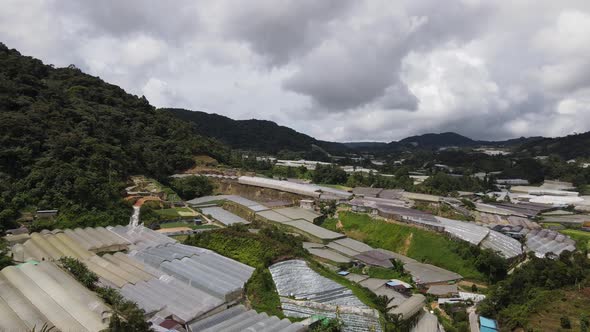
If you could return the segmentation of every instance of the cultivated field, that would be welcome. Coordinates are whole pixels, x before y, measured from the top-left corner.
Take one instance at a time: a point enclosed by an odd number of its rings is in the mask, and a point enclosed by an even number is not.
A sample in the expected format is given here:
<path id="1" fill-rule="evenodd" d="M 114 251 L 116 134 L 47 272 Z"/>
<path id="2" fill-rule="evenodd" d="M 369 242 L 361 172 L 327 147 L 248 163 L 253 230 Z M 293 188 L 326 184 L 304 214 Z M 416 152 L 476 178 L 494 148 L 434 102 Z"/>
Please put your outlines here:
<path id="1" fill-rule="evenodd" d="M 382 248 L 403 254 L 422 262 L 430 263 L 460 274 L 465 278 L 479 280 L 483 279 L 482 274 L 474 268 L 475 263 L 460 256 L 457 252 L 463 244 L 452 240 L 440 234 L 418 228 L 376 220 L 367 215 L 347 212 L 339 212 L 339 219 L 327 219 L 322 226 L 331 230 L 344 232 L 348 236 L 377 248 Z"/>

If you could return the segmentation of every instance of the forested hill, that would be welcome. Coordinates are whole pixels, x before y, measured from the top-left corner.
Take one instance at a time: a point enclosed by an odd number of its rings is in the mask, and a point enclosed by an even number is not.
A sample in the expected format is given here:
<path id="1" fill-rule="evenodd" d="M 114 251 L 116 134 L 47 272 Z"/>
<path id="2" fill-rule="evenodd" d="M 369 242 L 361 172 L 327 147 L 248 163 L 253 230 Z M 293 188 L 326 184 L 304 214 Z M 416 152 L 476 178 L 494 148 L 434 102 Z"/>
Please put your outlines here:
<path id="1" fill-rule="evenodd" d="M 530 142 L 521 146 L 520 150 L 524 152 L 528 152 L 534 155 L 549 155 L 553 154 L 558 155 L 565 159 L 571 159 L 581 157 L 586 158 L 590 158 L 590 132 L 580 134 L 576 134 L 563 137 L 553 138 L 546 138 L 536 141 Z"/>
<path id="2" fill-rule="evenodd" d="M 127 222 L 130 210 L 122 207 L 121 194 L 125 179 L 132 174 L 145 174 L 159 178 L 192 165 L 194 154 L 207 153 L 223 161 L 228 152 L 221 144 L 194 134 L 190 125 L 173 117 L 170 113 L 157 110 L 144 98 L 131 95 L 118 87 L 86 74 L 72 66 L 65 68 L 54 68 L 36 59 L 22 55 L 0 43 L 0 230 L 9 226 L 22 210 L 58 208 L 63 223 L 92 225 L 98 223 Z"/>
<path id="3" fill-rule="evenodd" d="M 344 153 L 351 150 L 348 147 L 340 143 L 321 141 L 287 127 L 281 126 L 271 121 L 251 119 L 252 120 L 235 120 L 221 115 L 189 110 L 168 108 L 163 110 L 168 111 L 176 117 L 183 120 L 191 122 L 194 126 L 196 131 L 206 136 L 215 138 L 235 149 L 250 150 L 274 154 L 282 150 L 310 152 L 314 147 L 318 147 L 332 154 Z"/>
<path id="4" fill-rule="evenodd" d="M 390 145 L 394 147 L 397 146 L 410 146 L 428 148 L 436 148 L 452 146 L 463 147 L 472 147 L 485 146 L 496 147 L 500 146 L 509 147 L 516 147 L 526 143 L 536 142 L 542 139 L 541 137 L 523 137 L 500 141 L 491 141 L 475 140 L 453 132 L 446 132 L 444 133 L 431 133 L 415 136 L 405 138 L 397 142 L 391 142 Z"/>

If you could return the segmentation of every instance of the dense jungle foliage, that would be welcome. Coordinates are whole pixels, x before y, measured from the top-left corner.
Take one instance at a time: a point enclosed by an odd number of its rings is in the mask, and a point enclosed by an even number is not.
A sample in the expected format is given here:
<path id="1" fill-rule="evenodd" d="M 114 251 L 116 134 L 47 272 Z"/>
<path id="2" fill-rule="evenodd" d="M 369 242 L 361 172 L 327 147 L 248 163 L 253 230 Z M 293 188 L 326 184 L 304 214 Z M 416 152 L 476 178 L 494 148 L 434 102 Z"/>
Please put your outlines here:
<path id="1" fill-rule="evenodd" d="M 573 253 L 565 251 L 560 256 L 553 259 L 541 259 L 529 254 L 529 260 L 507 277 L 493 286 L 490 291 L 487 298 L 481 303 L 478 309 L 482 315 L 496 317 L 505 330 L 511 330 L 518 327 L 527 328 L 530 316 L 536 312 L 541 305 L 548 301 L 558 301 L 558 299 L 552 299 L 550 295 L 552 291 L 569 289 L 579 292 L 587 292 L 590 285 L 590 261 L 585 257 L 586 253 L 577 252 Z"/>
<path id="2" fill-rule="evenodd" d="M 195 135 L 191 126 L 163 111 L 156 110 L 145 98 L 128 94 L 123 89 L 82 72 L 73 66 L 66 68 L 55 68 L 31 57 L 24 56 L 0 43 L 0 212 L 0 231 L 14 226 L 22 211 L 34 211 L 38 209 L 60 209 L 60 214 L 54 227 L 81 225 L 91 226 L 127 222 L 130 214 L 130 207 L 122 203 L 121 194 L 128 176 L 142 173 L 160 180 L 176 171 L 192 167 L 195 154 L 208 154 L 221 161 L 228 159 L 229 151 L 218 142 Z"/>

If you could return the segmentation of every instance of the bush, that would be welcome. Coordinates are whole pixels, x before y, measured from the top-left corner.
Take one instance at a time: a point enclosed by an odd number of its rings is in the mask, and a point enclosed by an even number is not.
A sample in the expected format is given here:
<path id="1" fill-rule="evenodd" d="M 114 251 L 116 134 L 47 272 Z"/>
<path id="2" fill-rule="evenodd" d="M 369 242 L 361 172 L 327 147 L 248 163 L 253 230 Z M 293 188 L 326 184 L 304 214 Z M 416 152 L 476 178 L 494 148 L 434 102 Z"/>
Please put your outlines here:
<path id="1" fill-rule="evenodd" d="M 209 179 L 203 176 L 189 176 L 181 178 L 176 178 L 172 180 L 170 184 L 173 190 L 182 198 L 186 200 L 192 199 L 198 197 L 204 196 L 212 194 L 214 188 L 212 183 L 209 180 Z"/>
<path id="2" fill-rule="evenodd" d="M 571 329 L 571 322 L 569 318 L 570 317 L 564 316 L 563 315 L 560 319 L 560 326 L 565 329 Z"/>
<path id="3" fill-rule="evenodd" d="M 125 300 L 121 294 L 115 289 L 108 287 L 99 287 L 98 284 L 99 277 L 93 272 L 89 270 L 85 264 L 76 259 L 69 257 L 63 257 L 58 260 L 64 268 L 77 280 L 89 289 L 96 292 L 114 311 L 109 324 L 108 331 L 115 332 L 125 332 L 129 331 L 136 332 L 154 332 L 150 327 L 152 324 L 145 321 L 145 311 L 139 308 L 135 302 Z"/>

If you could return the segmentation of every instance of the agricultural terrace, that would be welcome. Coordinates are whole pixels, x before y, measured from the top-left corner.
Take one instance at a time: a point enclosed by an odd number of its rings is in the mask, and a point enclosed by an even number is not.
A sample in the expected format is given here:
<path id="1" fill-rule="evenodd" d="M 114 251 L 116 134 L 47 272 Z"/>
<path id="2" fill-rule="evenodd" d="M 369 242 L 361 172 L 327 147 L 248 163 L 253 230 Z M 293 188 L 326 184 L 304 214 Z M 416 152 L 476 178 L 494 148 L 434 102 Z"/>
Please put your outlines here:
<path id="1" fill-rule="evenodd" d="M 583 230 L 570 229 L 566 229 L 558 231 L 569 236 L 576 241 L 576 246 L 577 246 L 579 250 L 586 250 L 584 249 L 590 250 L 590 232 L 582 231 Z"/>
<path id="2" fill-rule="evenodd" d="M 475 257 L 463 257 L 469 255 L 461 255 L 467 244 L 452 240 L 438 233 L 400 224 L 374 219 L 367 215 L 341 211 L 338 219 L 330 218 L 325 221 L 322 226 L 333 231 L 343 232 L 349 237 L 364 242 L 373 247 L 385 249 L 400 253 L 422 262 L 432 264 L 460 274 L 466 279 L 485 280 L 484 275 L 475 268 Z"/>
<path id="3" fill-rule="evenodd" d="M 254 273 L 246 285 L 246 295 L 253 308 L 258 312 L 262 311 L 282 318 L 284 316 L 281 310 L 280 300 L 270 273 L 268 266 L 276 262 L 294 258 L 305 258 L 310 267 L 323 276 L 329 278 L 350 289 L 364 303 L 383 312 L 386 308 L 372 292 L 340 276 L 311 259 L 302 246 L 302 239 L 285 233 L 273 226 L 262 227 L 258 233 L 251 233 L 245 225 L 236 225 L 230 227 L 192 235 L 187 238 L 184 243 L 190 245 L 206 248 L 256 268 Z"/>

